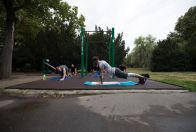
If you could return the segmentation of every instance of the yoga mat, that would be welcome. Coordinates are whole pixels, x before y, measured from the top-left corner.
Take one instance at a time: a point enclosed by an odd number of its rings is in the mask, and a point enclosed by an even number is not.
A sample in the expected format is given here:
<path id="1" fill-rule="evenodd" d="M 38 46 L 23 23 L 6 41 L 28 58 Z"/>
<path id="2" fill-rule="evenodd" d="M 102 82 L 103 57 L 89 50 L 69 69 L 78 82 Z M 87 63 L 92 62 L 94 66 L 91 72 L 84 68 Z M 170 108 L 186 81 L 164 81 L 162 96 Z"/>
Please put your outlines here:
<path id="1" fill-rule="evenodd" d="M 49 80 L 58 81 L 62 78 L 58 77 L 53 77 L 51 78 L 47 79 Z M 70 80 L 72 78 L 70 77 L 65 77 L 64 80 Z"/>
<path id="2" fill-rule="evenodd" d="M 99 85 L 104 86 L 133 86 L 139 84 L 132 81 L 118 82 L 103 82 L 103 84 L 102 84 L 99 82 L 90 82 L 86 81 L 88 82 L 84 82 L 84 85 L 95 86 L 101 86 Z"/>

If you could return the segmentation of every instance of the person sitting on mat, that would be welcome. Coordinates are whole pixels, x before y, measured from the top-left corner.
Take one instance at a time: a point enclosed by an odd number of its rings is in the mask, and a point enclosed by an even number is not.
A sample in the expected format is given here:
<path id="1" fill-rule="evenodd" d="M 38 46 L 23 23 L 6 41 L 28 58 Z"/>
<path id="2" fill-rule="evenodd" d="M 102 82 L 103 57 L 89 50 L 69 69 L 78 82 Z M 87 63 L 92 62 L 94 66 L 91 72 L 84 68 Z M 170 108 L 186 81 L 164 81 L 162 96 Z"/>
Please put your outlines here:
<path id="1" fill-rule="evenodd" d="M 118 68 L 114 67 L 111 67 L 107 62 L 103 60 L 98 60 L 100 59 L 96 56 L 94 56 L 93 59 L 93 65 L 98 67 L 100 72 L 100 80 L 102 85 L 103 83 L 103 72 L 106 72 L 112 76 L 117 76 L 115 77 L 127 79 L 129 77 L 134 77 L 138 78 L 139 81 L 137 82 L 140 84 L 144 84 L 146 80 L 146 78 L 138 74 L 134 73 L 127 73 L 122 71 Z"/>
<path id="2" fill-rule="evenodd" d="M 68 67 L 65 65 L 59 65 L 61 66 L 57 66 L 56 68 L 56 72 L 58 75 L 59 73 L 61 77 L 60 81 L 64 80 L 66 76 L 67 78 L 68 74 Z"/>
<path id="3" fill-rule="evenodd" d="M 70 69 L 72 77 L 73 75 L 77 75 L 77 69 L 75 65 L 73 64 L 71 64 L 71 68 Z"/>

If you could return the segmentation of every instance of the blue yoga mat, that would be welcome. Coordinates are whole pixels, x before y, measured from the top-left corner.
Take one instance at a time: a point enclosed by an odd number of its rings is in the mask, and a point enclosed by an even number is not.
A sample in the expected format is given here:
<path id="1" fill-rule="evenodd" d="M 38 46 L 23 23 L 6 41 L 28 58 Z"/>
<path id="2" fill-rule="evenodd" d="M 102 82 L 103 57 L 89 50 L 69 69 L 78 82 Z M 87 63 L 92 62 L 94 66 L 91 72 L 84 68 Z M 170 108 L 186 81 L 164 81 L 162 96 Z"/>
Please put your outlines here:
<path id="1" fill-rule="evenodd" d="M 103 84 L 102 84 L 99 82 L 90 82 L 86 81 L 88 82 L 84 82 L 84 85 L 95 86 L 101 86 L 99 85 L 104 86 L 133 86 L 139 84 L 137 83 L 132 81 L 118 82 L 103 82 Z"/>
<path id="2" fill-rule="evenodd" d="M 58 81 L 62 78 L 58 77 L 54 77 L 47 79 L 50 80 Z M 70 80 L 72 78 L 70 77 L 65 77 L 64 80 Z"/>
<path id="3" fill-rule="evenodd" d="M 99 72 L 95 72 L 95 73 L 89 75 L 89 77 L 95 78 L 99 78 L 100 76 Z"/>

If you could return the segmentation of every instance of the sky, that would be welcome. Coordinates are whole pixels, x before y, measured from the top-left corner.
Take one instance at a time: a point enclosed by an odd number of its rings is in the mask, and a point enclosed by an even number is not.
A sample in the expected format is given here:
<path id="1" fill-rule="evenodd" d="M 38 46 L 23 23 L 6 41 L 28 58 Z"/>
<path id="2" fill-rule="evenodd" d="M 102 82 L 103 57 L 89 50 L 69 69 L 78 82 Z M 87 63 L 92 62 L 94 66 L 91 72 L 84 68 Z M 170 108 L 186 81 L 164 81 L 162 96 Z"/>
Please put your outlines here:
<path id="1" fill-rule="evenodd" d="M 158 40 L 165 39 L 170 32 L 173 32 L 177 21 L 179 17 L 184 15 L 188 10 L 191 6 L 196 6 L 196 0 L 65 0 L 69 5 L 78 7 L 79 13 L 84 15 L 86 20 L 85 19 L 86 30 L 95 30 L 95 25 L 99 26 L 104 29 L 107 27 L 111 28 L 114 27 L 115 29 L 115 35 L 123 32 L 123 40 L 125 40 L 126 47 L 130 47 L 131 51 L 134 47 L 134 41 L 137 37 L 141 36 L 146 36 L 150 34 Z"/>

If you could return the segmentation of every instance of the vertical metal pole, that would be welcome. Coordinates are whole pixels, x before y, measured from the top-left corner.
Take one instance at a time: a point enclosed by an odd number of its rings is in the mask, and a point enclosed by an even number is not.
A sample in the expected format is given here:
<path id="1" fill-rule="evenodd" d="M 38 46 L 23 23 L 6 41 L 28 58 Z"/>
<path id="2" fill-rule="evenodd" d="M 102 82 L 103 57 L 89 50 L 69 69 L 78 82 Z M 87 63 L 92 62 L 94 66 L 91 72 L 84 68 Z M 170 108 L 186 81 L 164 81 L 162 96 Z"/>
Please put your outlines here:
<path id="1" fill-rule="evenodd" d="M 108 62 L 111 66 L 111 38 L 110 41 L 108 43 Z M 110 35 L 110 37 L 111 37 L 111 36 Z"/>
<path id="2" fill-rule="evenodd" d="M 85 28 L 81 27 L 81 35 L 80 33 L 81 39 L 81 77 L 85 76 L 84 75 L 84 29 Z"/>
<path id="3" fill-rule="evenodd" d="M 86 55 L 85 58 L 85 64 L 86 62 L 85 66 L 85 71 L 86 69 L 85 74 L 86 76 L 88 72 L 88 34 L 86 34 L 86 43 L 85 47 L 86 45 L 85 50 Z"/>
<path id="4" fill-rule="evenodd" d="M 115 45 L 114 32 L 114 28 L 112 28 L 112 65 L 114 68 L 115 64 Z"/>
<path id="5" fill-rule="evenodd" d="M 45 75 L 45 59 L 42 59 L 42 74 Z"/>

